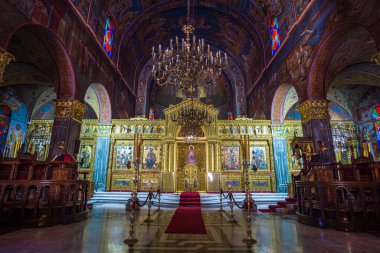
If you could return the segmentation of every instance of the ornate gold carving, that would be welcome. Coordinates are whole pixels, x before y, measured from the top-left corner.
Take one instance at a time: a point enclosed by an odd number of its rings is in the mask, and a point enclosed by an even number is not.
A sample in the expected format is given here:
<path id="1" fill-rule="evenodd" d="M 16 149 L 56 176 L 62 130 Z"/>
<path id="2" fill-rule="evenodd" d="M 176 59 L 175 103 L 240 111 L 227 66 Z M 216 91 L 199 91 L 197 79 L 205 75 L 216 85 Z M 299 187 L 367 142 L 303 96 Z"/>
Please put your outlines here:
<path id="1" fill-rule="evenodd" d="M 78 122 L 82 122 L 83 115 L 85 110 L 85 105 L 75 99 L 71 100 L 67 99 L 57 99 L 55 104 L 56 104 L 55 118 L 69 118 L 78 121 Z"/>
<path id="2" fill-rule="evenodd" d="M 378 51 L 373 57 L 372 55 L 371 62 L 372 62 L 378 65 L 380 65 L 380 51 Z"/>
<path id="3" fill-rule="evenodd" d="M 162 172 L 162 191 L 165 192 L 174 192 L 174 183 L 175 179 L 174 172 Z"/>
<path id="4" fill-rule="evenodd" d="M 328 105 L 329 107 L 329 101 L 327 100 L 306 100 L 306 101 L 299 105 L 299 109 L 302 119 L 302 123 L 309 122 L 307 121 L 318 119 L 316 120 L 324 119 L 329 120 L 330 118 Z"/>
<path id="5" fill-rule="evenodd" d="M 0 52 L 0 83 L 2 83 L 4 81 L 3 78 L 5 68 L 11 61 L 15 61 L 15 57 L 7 52 L 5 51 L 1 52 L 2 50 Z"/>

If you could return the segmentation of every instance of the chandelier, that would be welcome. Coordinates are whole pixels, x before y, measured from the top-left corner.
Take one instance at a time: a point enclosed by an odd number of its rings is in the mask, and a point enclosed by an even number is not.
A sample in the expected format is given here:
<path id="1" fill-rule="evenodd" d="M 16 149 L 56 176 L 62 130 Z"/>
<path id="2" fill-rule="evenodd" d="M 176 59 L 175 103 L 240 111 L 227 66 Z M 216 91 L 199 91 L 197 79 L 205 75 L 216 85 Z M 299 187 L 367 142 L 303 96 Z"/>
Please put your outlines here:
<path id="1" fill-rule="evenodd" d="M 195 100 L 191 99 L 191 104 L 188 106 L 182 108 L 176 112 L 171 115 L 171 120 L 175 123 L 181 126 L 181 130 L 180 134 L 188 138 L 193 139 L 203 135 L 203 132 L 201 128 L 202 125 L 208 125 L 213 122 L 213 118 L 209 115 L 206 109 L 202 109 L 194 107 L 194 101 Z"/>
<path id="2" fill-rule="evenodd" d="M 204 43 L 204 39 L 198 38 L 194 35 L 194 28 L 190 19 L 190 0 L 187 0 L 187 23 L 183 26 L 182 30 L 186 35 L 181 41 L 178 37 L 170 40 L 170 46 L 163 50 L 160 43 L 157 50 L 152 47 L 152 61 L 153 59 L 152 75 L 157 84 L 161 86 L 167 85 L 183 91 L 184 95 L 191 98 L 199 96 L 199 88 L 203 86 L 207 90 L 215 83 L 216 77 L 220 76 L 222 72 L 228 65 L 228 59 L 225 52 L 223 57 L 222 52 L 212 52 L 209 45 Z"/>
<path id="3" fill-rule="evenodd" d="M 198 140 L 198 137 L 192 134 L 188 134 L 190 135 L 187 135 L 184 137 L 184 141 L 188 144 L 190 145 L 194 142 Z"/>

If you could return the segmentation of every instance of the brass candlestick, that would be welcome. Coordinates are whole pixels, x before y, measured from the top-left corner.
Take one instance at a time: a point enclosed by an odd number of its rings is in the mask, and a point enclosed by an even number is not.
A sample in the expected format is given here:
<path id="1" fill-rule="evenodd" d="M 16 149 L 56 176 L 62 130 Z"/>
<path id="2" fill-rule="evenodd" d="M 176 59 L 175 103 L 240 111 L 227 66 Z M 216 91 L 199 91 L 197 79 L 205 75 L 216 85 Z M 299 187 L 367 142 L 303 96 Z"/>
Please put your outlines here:
<path id="1" fill-rule="evenodd" d="M 153 192 L 152 194 L 152 189 L 150 188 L 148 195 L 148 212 L 147 217 L 144 221 L 144 222 L 149 224 L 150 223 L 154 221 L 151 218 L 151 210 L 152 202 L 152 198 Z"/>
<path id="2" fill-rule="evenodd" d="M 221 187 L 220 190 L 220 210 L 219 208 L 218 212 L 224 212 L 222 203 L 223 199 L 222 200 L 223 196 L 223 191 Z"/>
<path id="3" fill-rule="evenodd" d="M 242 240 L 242 242 L 250 246 L 251 245 L 256 244 L 257 242 L 256 240 L 252 238 L 251 233 L 252 235 L 251 226 L 251 217 L 250 210 L 250 206 L 248 203 L 247 210 L 247 215 L 246 219 L 247 225 L 247 237 Z M 247 202 L 250 203 L 251 200 L 250 195 L 251 194 L 246 195 L 248 196 Z"/>
<path id="4" fill-rule="evenodd" d="M 134 214 L 134 210 L 132 207 L 130 218 L 130 223 L 129 236 L 125 241 L 124 239 L 124 243 L 131 247 L 132 246 L 139 241 L 138 240 L 138 239 L 134 237 L 134 223 L 135 219 Z"/>
<path id="5" fill-rule="evenodd" d="M 233 206 L 233 198 L 232 194 L 231 187 L 229 184 L 229 198 L 230 214 L 230 218 L 231 218 L 229 222 L 230 223 L 236 224 L 237 222 L 234 217 Z"/>
<path id="6" fill-rule="evenodd" d="M 160 207 L 161 203 L 160 204 L 161 200 L 161 191 L 159 187 L 158 192 L 158 211 L 160 211 Z"/>

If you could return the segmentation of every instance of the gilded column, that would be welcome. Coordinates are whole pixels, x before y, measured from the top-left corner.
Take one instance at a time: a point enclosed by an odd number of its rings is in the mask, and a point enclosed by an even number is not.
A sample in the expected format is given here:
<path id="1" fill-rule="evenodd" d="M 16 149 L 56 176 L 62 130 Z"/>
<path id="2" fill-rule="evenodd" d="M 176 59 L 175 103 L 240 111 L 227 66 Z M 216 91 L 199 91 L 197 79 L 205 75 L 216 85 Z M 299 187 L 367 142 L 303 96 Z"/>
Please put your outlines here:
<path id="1" fill-rule="evenodd" d="M 169 158 L 168 149 L 168 143 L 165 142 L 163 146 L 163 169 L 162 171 L 164 172 L 169 171 L 168 168 L 168 156 Z"/>
<path id="2" fill-rule="evenodd" d="M 56 108 L 54 121 L 52 129 L 51 145 L 50 146 L 49 159 L 51 159 L 58 155 L 62 152 L 74 155 L 78 152 L 79 144 L 79 140 L 82 122 L 83 115 L 85 110 L 85 105 L 77 100 L 75 99 L 57 99 L 55 102 Z M 63 141 L 64 143 L 65 149 L 62 151 L 59 147 Z"/>
<path id="3" fill-rule="evenodd" d="M 110 142 L 110 149 L 109 153 L 108 166 L 106 182 L 106 189 L 109 191 L 113 190 L 112 189 L 112 178 L 113 162 L 115 158 L 114 157 L 114 147 L 116 143 L 116 141 L 114 137 L 111 137 Z"/>
<path id="4" fill-rule="evenodd" d="M 327 149 L 328 157 L 330 161 L 336 161 L 335 156 L 330 122 L 329 107 L 329 100 L 314 100 L 310 99 L 303 102 L 299 105 L 299 110 L 301 115 L 301 119 L 303 130 L 303 136 L 311 138 L 314 140 L 317 153 L 322 150 L 322 143 Z"/>
<path id="5" fill-rule="evenodd" d="M 214 144 L 212 141 L 210 144 L 210 157 L 209 155 L 210 163 L 210 171 L 213 172 L 215 171 L 214 160 Z"/>

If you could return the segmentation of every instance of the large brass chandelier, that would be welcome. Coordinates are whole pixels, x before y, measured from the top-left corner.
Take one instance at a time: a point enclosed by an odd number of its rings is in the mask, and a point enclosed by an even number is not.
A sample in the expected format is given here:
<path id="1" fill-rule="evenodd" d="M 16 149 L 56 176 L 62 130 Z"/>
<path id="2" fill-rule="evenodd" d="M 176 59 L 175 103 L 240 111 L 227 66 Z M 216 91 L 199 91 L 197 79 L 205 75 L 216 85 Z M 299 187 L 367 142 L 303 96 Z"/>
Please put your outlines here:
<path id="1" fill-rule="evenodd" d="M 171 115 L 171 120 L 175 123 L 181 126 L 181 135 L 185 136 L 185 140 L 190 137 L 190 139 L 202 136 L 203 133 L 201 127 L 203 125 L 208 125 L 213 122 L 213 118 L 208 114 L 207 110 L 195 107 L 194 104 L 193 99 L 191 99 L 191 104 L 188 106 L 182 108 L 175 113 Z"/>
<path id="2" fill-rule="evenodd" d="M 223 57 L 222 52 L 212 52 L 209 45 L 204 43 L 204 39 L 198 38 L 194 35 L 194 27 L 191 23 L 190 14 L 190 0 L 187 0 L 187 23 L 183 26 L 182 31 L 186 34 L 186 38 L 179 39 L 177 36 L 174 41 L 171 38 L 169 48 L 163 49 L 160 43 L 157 51 L 155 47 L 152 48 L 152 58 L 153 60 L 152 75 L 157 84 L 161 86 L 166 85 L 172 86 L 178 90 L 182 90 L 185 96 L 193 98 L 199 96 L 199 89 L 202 85 L 205 89 L 209 89 L 216 79 L 228 65 L 228 59 L 225 52 Z"/>

